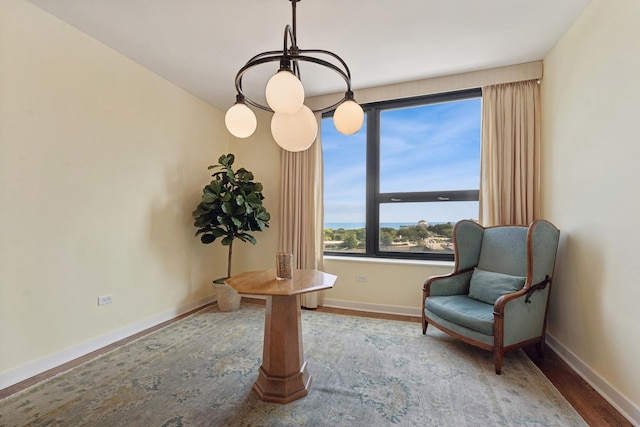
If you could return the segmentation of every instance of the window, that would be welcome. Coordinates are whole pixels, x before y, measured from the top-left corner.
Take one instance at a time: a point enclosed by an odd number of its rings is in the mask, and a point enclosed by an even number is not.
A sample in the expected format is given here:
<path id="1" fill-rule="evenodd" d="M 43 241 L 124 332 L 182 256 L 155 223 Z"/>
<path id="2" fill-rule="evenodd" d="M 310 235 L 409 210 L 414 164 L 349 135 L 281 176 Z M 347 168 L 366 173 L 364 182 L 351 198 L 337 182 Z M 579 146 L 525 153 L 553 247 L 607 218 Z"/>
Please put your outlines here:
<path id="1" fill-rule="evenodd" d="M 330 112 L 323 115 L 322 132 L 324 164 L 324 254 L 358 256 L 453 260 L 451 234 L 454 223 L 462 219 L 478 219 L 479 208 L 481 89 L 469 90 L 365 105 L 365 124 L 357 134 L 349 136 L 340 135 L 333 125 Z"/>

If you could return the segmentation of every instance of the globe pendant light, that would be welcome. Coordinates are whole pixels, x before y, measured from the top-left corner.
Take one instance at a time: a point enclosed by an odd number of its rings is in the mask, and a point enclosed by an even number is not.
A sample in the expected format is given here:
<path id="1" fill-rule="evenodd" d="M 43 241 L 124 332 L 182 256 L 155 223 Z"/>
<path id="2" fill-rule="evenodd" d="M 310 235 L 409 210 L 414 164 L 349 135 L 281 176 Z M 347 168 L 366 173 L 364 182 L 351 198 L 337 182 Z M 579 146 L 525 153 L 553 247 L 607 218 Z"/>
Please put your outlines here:
<path id="1" fill-rule="evenodd" d="M 318 127 L 314 113 L 304 104 L 295 114 L 287 114 L 275 112 L 272 118 L 271 125 L 271 129 L 272 135 L 277 144 L 285 150 L 293 152 L 303 151 L 309 148 L 316 139 Z"/>
<path id="2" fill-rule="evenodd" d="M 348 135 L 357 132 L 362 126 L 364 119 L 364 111 L 355 101 L 351 86 L 351 75 L 347 64 L 337 55 L 329 51 L 318 49 L 300 49 L 297 44 L 296 13 L 296 4 L 301 0 L 289 0 L 292 6 L 292 24 L 285 27 L 283 47 L 281 51 L 267 51 L 254 56 L 236 73 L 235 84 L 237 94 L 236 103 L 227 112 L 225 119 L 226 126 L 230 133 L 239 138 L 245 138 L 252 135 L 257 125 L 255 115 L 249 106 L 274 113 L 271 125 L 272 136 L 278 145 L 289 151 L 303 151 L 311 146 L 317 135 L 317 121 L 314 113 L 321 113 L 336 109 L 334 116 L 334 124 L 341 133 Z M 309 109 L 304 103 L 305 91 L 300 75 L 300 64 L 304 62 L 311 63 L 322 66 L 338 74 L 346 83 L 346 90 L 343 97 L 332 104 L 315 110 Z M 243 92 L 242 85 L 243 76 L 252 67 L 277 61 L 281 66 L 266 84 L 265 93 L 268 105 L 264 105 L 252 100 Z"/>
<path id="3" fill-rule="evenodd" d="M 336 129 L 342 134 L 349 135 L 356 133 L 362 127 L 364 120 L 364 112 L 361 106 L 354 101 L 351 93 L 351 99 L 346 100 L 335 110 L 333 118 Z"/>
<path id="4" fill-rule="evenodd" d="M 238 138 L 246 138 L 252 135 L 255 131 L 257 127 L 257 119 L 254 112 L 242 101 L 239 101 L 231 107 L 226 113 L 225 118 L 225 125 L 231 134 Z"/>
<path id="5" fill-rule="evenodd" d="M 266 100 L 270 108 L 276 113 L 293 114 L 299 111 L 303 104 L 305 95 L 303 86 L 299 79 L 291 72 L 287 70 L 279 70 L 268 82 L 265 89 Z"/>

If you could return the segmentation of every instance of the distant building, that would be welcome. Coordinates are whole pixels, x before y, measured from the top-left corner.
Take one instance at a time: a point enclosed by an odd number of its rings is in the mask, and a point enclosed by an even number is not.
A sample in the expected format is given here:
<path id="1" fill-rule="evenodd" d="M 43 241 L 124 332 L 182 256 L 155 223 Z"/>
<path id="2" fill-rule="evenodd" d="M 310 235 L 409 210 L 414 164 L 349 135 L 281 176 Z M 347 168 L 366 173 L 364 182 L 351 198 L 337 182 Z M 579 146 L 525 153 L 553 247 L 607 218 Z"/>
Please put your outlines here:
<path id="1" fill-rule="evenodd" d="M 424 220 L 420 220 L 418 223 L 418 226 L 422 228 L 426 228 L 430 225 L 429 224 L 428 222 Z"/>

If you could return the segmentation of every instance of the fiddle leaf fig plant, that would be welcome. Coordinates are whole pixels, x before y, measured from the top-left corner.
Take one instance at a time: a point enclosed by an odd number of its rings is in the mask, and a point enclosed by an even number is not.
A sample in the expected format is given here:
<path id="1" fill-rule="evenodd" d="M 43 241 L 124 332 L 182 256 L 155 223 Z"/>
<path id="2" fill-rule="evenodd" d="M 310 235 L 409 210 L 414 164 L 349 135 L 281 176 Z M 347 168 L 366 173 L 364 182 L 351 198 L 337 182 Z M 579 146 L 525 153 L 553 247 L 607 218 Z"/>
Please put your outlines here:
<path id="1" fill-rule="evenodd" d="M 221 245 L 228 246 L 227 277 L 231 277 L 231 266 L 233 242 L 237 239 L 256 245 L 256 239 L 249 233 L 261 231 L 269 226 L 270 215 L 262 204 L 264 197 L 262 193 L 263 186 L 260 182 L 255 182 L 253 173 L 243 168 L 236 170 L 232 168 L 235 158 L 234 154 L 227 154 L 219 157 L 217 165 L 208 166 L 209 170 L 217 170 L 212 174 L 213 180 L 204 187 L 201 201 L 191 215 L 195 218 L 194 225 L 197 229 L 195 235 L 200 237 L 202 244 L 209 244 L 221 238 Z"/>

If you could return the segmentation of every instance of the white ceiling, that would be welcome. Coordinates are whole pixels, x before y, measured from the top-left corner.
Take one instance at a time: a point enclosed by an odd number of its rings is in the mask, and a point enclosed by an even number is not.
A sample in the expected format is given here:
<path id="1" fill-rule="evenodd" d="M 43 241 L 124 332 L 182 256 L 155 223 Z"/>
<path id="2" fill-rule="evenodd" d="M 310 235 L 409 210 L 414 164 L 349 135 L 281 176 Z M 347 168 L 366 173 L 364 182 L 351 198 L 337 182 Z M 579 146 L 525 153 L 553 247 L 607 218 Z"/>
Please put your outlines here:
<path id="1" fill-rule="evenodd" d="M 297 38 L 300 49 L 325 49 L 340 55 L 350 67 L 354 90 L 361 88 L 541 60 L 592 0 L 302 0 L 297 5 Z M 285 25 L 291 24 L 291 2 L 287 0 L 30 0 L 31 2 L 218 108 L 225 111 L 235 100 L 234 78 L 239 68 L 258 52 L 282 49 Z M 345 85 L 336 74 L 314 65 L 301 64 L 302 79 L 308 96 L 343 91 Z M 244 75 L 244 89 L 252 98 L 261 99 L 254 93 L 277 68 L 276 62 Z"/>

